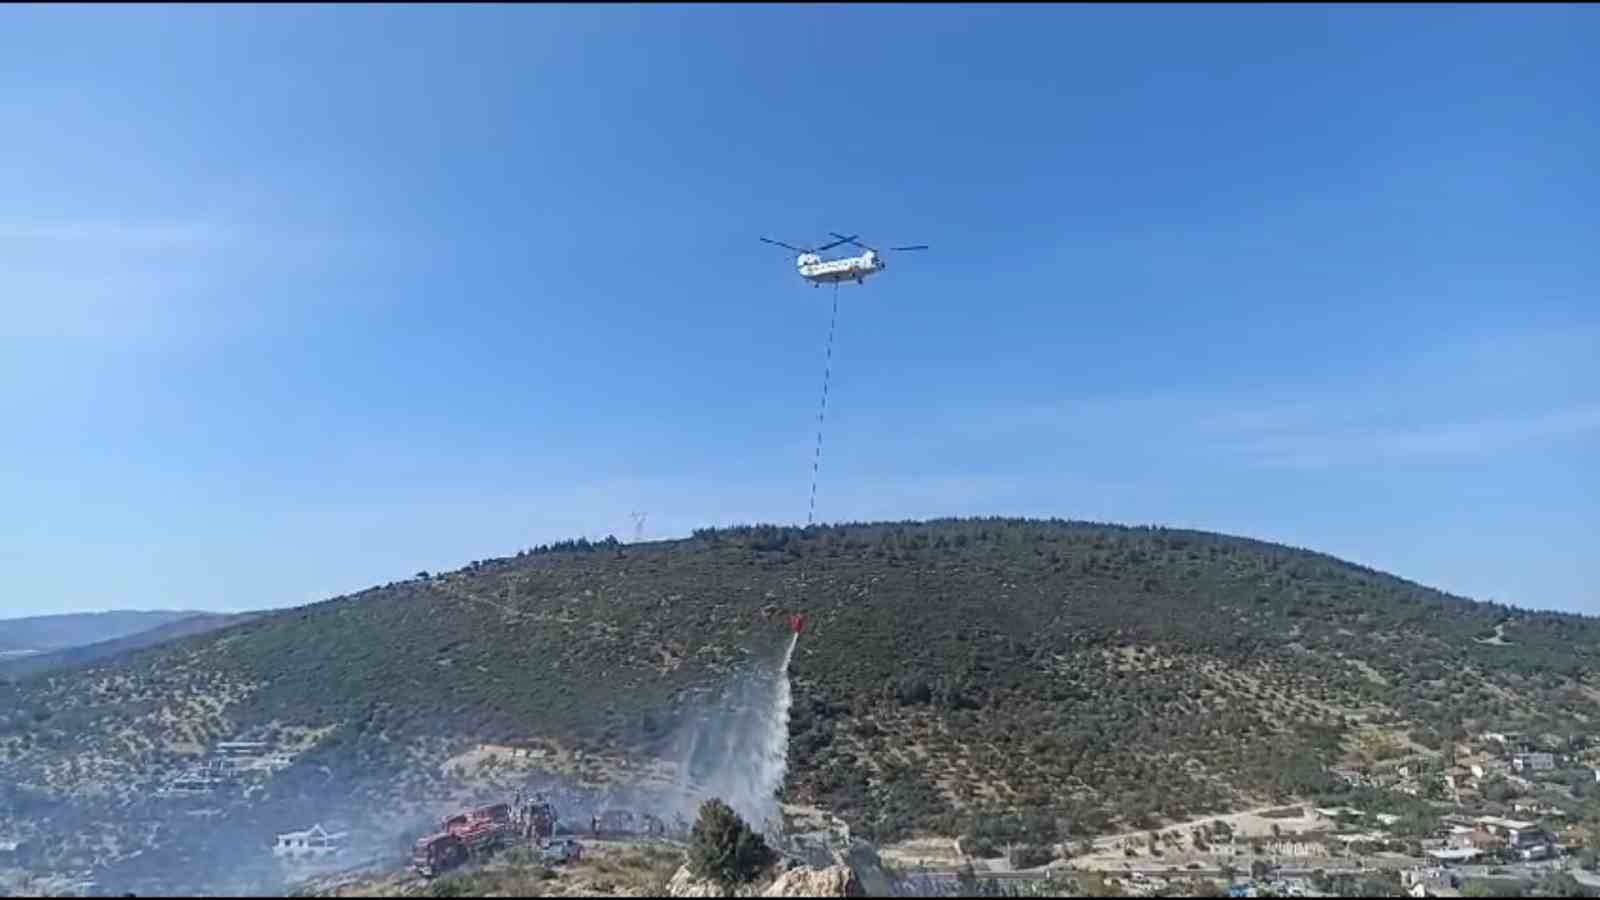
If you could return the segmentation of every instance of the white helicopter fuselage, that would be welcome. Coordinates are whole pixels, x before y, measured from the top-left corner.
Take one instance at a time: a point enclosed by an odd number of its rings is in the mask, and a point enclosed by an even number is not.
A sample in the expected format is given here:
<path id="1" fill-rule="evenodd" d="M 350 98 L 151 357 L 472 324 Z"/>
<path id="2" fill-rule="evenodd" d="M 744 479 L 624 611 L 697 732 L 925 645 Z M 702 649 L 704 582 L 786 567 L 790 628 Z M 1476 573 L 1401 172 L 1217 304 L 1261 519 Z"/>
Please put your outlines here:
<path id="1" fill-rule="evenodd" d="M 858 256 L 825 261 L 815 254 L 803 254 L 796 259 L 798 274 L 815 285 L 848 281 L 862 282 L 866 278 L 884 270 L 886 265 L 881 257 L 875 251 L 869 250 Z"/>

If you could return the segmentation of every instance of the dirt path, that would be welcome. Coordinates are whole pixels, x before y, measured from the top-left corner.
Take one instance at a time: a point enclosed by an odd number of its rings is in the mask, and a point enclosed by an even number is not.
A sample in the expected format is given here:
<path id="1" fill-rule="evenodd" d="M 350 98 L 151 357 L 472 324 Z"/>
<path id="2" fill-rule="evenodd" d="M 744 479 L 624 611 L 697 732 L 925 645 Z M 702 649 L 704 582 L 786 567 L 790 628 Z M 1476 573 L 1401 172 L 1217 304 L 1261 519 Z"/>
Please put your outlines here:
<path id="1" fill-rule="evenodd" d="M 1277 825 L 1282 833 L 1321 830 L 1327 827 L 1328 821 L 1313 811 L 1309 805 L 1300 805 L 1304 814 L 1295 818 L 1269 818 L 1263 814 L 1297 805 L 1289 804 L 1262 807 L 1233 813 L 1204 817 L 1163 826 L 1155 830 L 1157 834 L 1178 833 L 1186 837 L 1192 829 L 1215 822 L 1224 822 L 1234 830 L 1236 840 L 1257 837 L 1272 838 L 1272 825 Z M 1096 849 L 1113 848 L 1126 838 L 1146 836 L 1150 831 L 1132 830 L 1094 839 Z"/>

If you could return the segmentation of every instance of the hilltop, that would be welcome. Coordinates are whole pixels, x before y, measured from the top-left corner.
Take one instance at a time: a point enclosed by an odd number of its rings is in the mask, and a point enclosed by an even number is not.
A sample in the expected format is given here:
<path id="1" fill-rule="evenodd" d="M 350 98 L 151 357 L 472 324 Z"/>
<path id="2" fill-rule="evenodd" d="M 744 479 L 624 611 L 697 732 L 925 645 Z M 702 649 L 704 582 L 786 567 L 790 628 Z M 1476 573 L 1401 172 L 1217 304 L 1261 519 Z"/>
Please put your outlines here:
<path id="1" fill-rule="evenodd" d="M 269 736 L 303 751 L 268 793 L 296 811 L 252 820 L 255 829 L 280 826 L 334 796 L 420 796 L 461 775 L 449 762 L 480 743 L 547 747 L 592 778 L 596 761 L 648 758 L 703 689 L 756 660 L 770 659 L 787 638 L 784 612 L 803 610 L 809 621 L 790 668 L 794 686 L 787 799 L 823 807 L 880 842 L 926 833 L 990 840 L 1058 841 L 1337 790 L 1330 768 L 1361 761 L 1438 758 L 1454 740 L 1486 725 L 1559 741 L 1590 731 L 1600 692 L 1600 620 L 1470 601 L 1310 551 L 1210 533 L 1075 522 L 987 519 L 796 528 L 757 527 L 699 531 L 687 540 L 639 544 L 568 542 L 236 623 L 95 664 L 1 687 L 0 775 L 34 804 L 138 803 L 159 768 L 215 739 Z"/>

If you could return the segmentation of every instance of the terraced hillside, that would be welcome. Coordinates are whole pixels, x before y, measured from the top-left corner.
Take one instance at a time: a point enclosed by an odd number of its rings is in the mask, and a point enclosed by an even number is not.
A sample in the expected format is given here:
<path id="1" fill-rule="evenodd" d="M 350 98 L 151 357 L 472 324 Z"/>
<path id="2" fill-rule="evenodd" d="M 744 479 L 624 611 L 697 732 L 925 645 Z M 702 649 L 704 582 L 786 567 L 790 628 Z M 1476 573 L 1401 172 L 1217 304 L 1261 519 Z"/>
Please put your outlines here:
<path id="1" fill-rule="evenodd" d="M 794 659 L 788 795 L 843 815 L 857 831 L 887 842 L 919 832 L 972 833 L 981 820 L 994 839 L 1066 837 L 1302 796 L 1332 787 L 1326 767 L 1354 757 L 1435 756 L 1449 737 L 1481 724 L 1559 738 L 1592 731 L 1600 690 L 1600 621 L 1467 601 L 1311 552 L 1214 534 L 1057 521 L 966 520 L 790 529 L 766 527 L 701 531 L 688 540 L 641 545 L 568 543 L 277 613 L 96 665 L 0 686 L 0 777 L 37 803 L 138 803 L 158 773 L 216 737 L 275 736 L 307 751 L 263 798 L 421 792 L 442 779 L 441 762 L 478 744 L 541 741 L 559 753 L 626 762 L 650 755 L 701 689 L 782 646 L 787 611 L 804 610 L 810 622 Z"/>

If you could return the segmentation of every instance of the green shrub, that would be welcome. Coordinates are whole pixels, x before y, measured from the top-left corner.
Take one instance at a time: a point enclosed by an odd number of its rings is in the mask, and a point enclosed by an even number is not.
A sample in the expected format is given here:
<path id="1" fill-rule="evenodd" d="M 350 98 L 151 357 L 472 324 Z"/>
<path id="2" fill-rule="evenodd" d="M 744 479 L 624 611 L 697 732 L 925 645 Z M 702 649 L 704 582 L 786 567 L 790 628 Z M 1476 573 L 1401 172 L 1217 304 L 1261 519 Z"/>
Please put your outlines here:
<path id="1" fill-rule="evenodd" d="M 703 802 L 692 830 L 689 852 L 689 864 L 692 874 L 728 885 L 742 884 L 751 881 L 776 856 L 760 835 L 754 832 L 742 818 L 723 801 L 714 798 Z"/>

